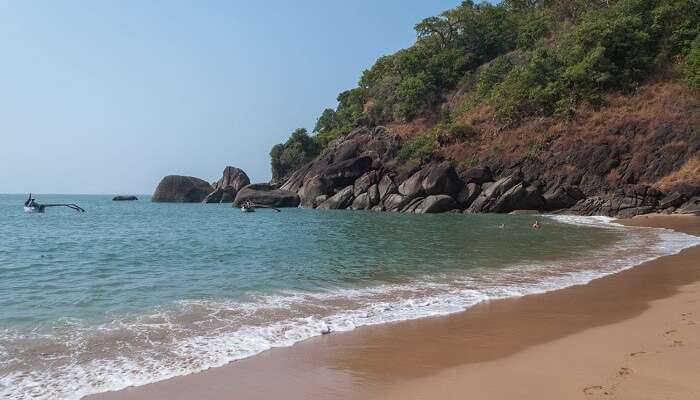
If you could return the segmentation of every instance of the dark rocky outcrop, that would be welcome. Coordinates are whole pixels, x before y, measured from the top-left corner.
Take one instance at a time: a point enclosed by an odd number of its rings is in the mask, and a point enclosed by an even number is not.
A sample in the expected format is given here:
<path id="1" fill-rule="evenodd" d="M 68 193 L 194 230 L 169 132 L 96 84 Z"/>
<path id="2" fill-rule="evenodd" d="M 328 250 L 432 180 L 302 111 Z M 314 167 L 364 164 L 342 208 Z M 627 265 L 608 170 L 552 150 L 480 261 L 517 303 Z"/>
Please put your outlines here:
<path id="1" fill-rule="evenodd" d="M 579 201 L 585 198 L 585 196 L 581 190 L 574 186 L 560 185 L 552 188 L 544 194 L 545 210 L 550 211 L 568 208 L 574 206 Z"/>
<path id="2" fill-rule="evenodd" d="M 482 192 L 479 195 L 473 202 L 466 211 L 470 213 L 488 212 L 492 212 L 495 204 L 502 195 L 522 181 L 521 177 L 514 175 L 510 175 L 499 180 L 489 185 L 484 185 Z"/>
<path id="3" fill-rule="evenodd" d="M 454 210 L 459 208 L 459 204 L 450 196 L 446 195 L 432 195 L 425 198 L 420 205 L 416 208 L 415 213 L 442 213 Z"/>
<path id="4" fill-rule="evenodd" d="M 686 203 L 679 207 L 676 211 L 678 213 L 685 214 L 689 214 L 700 215 L 700 196 L 696 196 L 689 199 Z"/>
<path id="5" fill-rule="evenodd" d="M 488 166 L 480 166 L 468 169 L 463 175 L 463 179 L 465 183 L 469 183 L 482 184 L 486 182 L 493 181 L 494 179 L 492 172 Z"/>
<path id="6" fill-rule="evenodd" d="M 201 179 L 193 177 L 176 175 L 170 175 L 163 178 L 158 185 L 151 199 L 154 202 L 202 202 L 208 194 L 213 191 L 209 183 Z"/>
<path id="7" fill-rule="evenodd" d="M 296 193 L 279 189 L 275 189 L 270 184 L 262 183 L 247 185 L 238 192 L 233 203 L 235 207 L 240 207 L 244 202 L 249 201 L 258 204 L 274 207 L 297 207 L 300 203 L 300 198 Z"/>
<path id="8" fill-rule="evenodd" d="M 470 206 L 478 196 L 481 192 L 481 187 L 477 184 L 472 182 L 467 184 L 459 193 L 456 198 L 457 201 L 461 208 L 466 208 Z"/>
<path id="9" fill-rule="evenodd" d="M 330 197 L 325 201 L 318 206 L 318 208 L 323 209 L 344 209 L 348 207 L 352 204 L 353 198 L 354 189 L 352 185 L 346 187 L 334 195 Z"/>
<path id="10" fill-rule="evenodd" d="M 328 196 L 333 194 L 333 185 L 330 180 L 319 176 L 315 176 L 304 183 L 304 185 L 299 189 L 298 193 L 301 200 L 301 205 L 304 207 L 308 207 L 312 208 L 318 206 L 317 199 L 321 196 Z"/>
<path id="11" fill-rule="evenodd" d="M 131 195 L 120 195 L 113 197 L 112 201 L 135 201 L 139 199 L 135 196 Z"/>
<path id="12" fill-rule="evenodd" d="M 237 167 L 227 166 L 224 170 L 221 178 L 212 185 L 214 190 L 206 196 L 203 202 L 208 203 L 229 203 L 233 202 L 239 190 L 250 184 L 249 178 L 245 172 Z"/>

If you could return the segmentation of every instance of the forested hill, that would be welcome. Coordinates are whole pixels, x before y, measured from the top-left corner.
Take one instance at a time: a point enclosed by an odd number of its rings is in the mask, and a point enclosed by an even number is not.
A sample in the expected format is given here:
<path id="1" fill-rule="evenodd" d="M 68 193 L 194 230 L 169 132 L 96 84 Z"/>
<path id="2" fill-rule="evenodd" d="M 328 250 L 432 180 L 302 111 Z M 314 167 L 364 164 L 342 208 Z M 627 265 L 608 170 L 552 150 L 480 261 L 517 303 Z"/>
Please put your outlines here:
<path id="1" fill-rule="evenodd" d="M 464 184 L 471 168 L 487 168 L 496 178 L 515 173 L 542 193 L 560 186 L 574 187 L 588 197 L 618 190 L 624 185 L 640 185 L 658 192 L 657 197 L 677 191 L 685 201 L 699 194 L 700 181 L 700 0 L 505 0 L 497 5 L 467 1 L 437 16 L 427 18 L 416 24 L 416 42 L 410 47 L 378 59 L 372 67 L 361 74 L 357 87 L 338 94 L 338 108 L 323 110 L 311 134 L 302 128 L 295 130 L 286 143 L 274 146 L 271 152 L 272 180 L 296 191 L 321 170 L 319 160 L 333 165 L 333 152 L 347 140 L 357 141 L 358 132 L 381 132 L 382 140 L 371 133 L 376 149 L 364 148 L 370 143 L 359 143 L 359 151 L 379 153 L 381 175 L 389 175 L 397 186 L 417 172 L 431 165 L 446 164 L 455 170 Z"/>

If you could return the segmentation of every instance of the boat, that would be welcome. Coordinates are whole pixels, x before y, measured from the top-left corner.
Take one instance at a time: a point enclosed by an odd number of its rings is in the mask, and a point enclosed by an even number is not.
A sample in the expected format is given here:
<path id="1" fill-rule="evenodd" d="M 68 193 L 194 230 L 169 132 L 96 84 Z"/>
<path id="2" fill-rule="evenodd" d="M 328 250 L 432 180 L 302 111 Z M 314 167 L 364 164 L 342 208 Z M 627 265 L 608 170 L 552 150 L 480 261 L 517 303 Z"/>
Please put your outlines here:
<path id="1" fill-rule="evenodd" d="M 241 211 L 244 212 L 255 212 L 257 207 L 258 208 L 264 208 L 271 209 L 277 212 L 280 212 L 280 210 L 276 208 L 269 206 L 260 204 L 256 204 L 249 201 L 247 201 L 241 204 Z"/>
<path id="2" fill-rule="evenodd" d="M 71 203 L 62 204 L 41 204 L 37 203 L 30 193 L 29 198 L 25 201 L 24 206 L 24 211 L 28 213 L 44 213 L 46 208 L 53 207 L 67 207 L 79 212 L 85 212 L 85 210 L 79 206 L 75 204 Z"/>

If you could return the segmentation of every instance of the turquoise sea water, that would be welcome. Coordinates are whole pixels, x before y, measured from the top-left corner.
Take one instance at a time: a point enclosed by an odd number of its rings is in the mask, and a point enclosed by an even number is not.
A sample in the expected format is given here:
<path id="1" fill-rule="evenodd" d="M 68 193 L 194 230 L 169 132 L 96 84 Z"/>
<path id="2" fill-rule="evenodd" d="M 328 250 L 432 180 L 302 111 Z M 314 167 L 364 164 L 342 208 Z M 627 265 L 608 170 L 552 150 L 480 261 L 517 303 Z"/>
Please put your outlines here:
<path id="1" fill-rule="evenodd" d="M 460 311 L 481 301 L 555 289 L 587 281 L 697 243 L 697 238 L 662 230 L 625 228 L 594 218 L 493 215 L 421 215 L 292 209 L 243 213 L 229 205 L 154 204 L 145 196 L 134 202 L 111 202 L 111 196 L 39 195 L 39 203 L 76 202 L 88 211 L 84 213 L 54 207 L 42 215 L 22 212 L 23 195 L 0 195 L 0 398 L 76 399 L 85 394 L 150 382 L 219 365 L 320 334 L 327 327 L 339 332 L 355 327 Z M 544 227 L 537 232 L 529 227 L 537 217 Z"/>

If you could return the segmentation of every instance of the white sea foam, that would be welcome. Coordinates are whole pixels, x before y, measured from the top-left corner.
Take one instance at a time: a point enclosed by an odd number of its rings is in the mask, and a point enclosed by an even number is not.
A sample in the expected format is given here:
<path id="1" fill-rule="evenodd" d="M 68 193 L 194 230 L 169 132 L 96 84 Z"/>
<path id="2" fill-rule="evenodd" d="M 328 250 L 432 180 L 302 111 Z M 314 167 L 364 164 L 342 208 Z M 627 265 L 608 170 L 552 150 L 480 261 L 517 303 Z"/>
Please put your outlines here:
<path id="1" fill-rule="evenodd" d="M 54 364 L 41 368 L 17 368 L 21 361 L 7 356 L 12 350 L 0 346 L 0 372 L 14 365 L 16 370 L 0 377 L 0 397 L 14 399 L 78 399 L 85 395 L 139 385 L 200 371 L 254 355 L 272 348 L 287 346 L 318 335 L 328 326 L 334 331 L 348 331 L 359 327 L 459 312 L 483 301 L 540 293 L 589 282 L 594 279 L 624 270 L 658 257 L 677 253 L 688 247 L 700 244 L 700 238 L 664 229 L 626 228 L 605 217 L 549 216 L 554 220 L 566 223 L 630 231 L 629 238 L 584 260 L 570 261 L 566 265 L 547 263 L 514 265 L 496 269 L 484 269 L 465 275 L 429 277 L 409 283 L 379 285 L 366 288 L 349 288 L 315 293 L 303 292 L 289 292 L 268 296 L 260 296 L 248 302 L 181 300 L 173 310 L 162 310 L 127 320 L 118 320 L 96 327 L 82 326 L 79 321 L 65 321 L 71 333 L 60 339 L 69 350 L 57 351 Z M 85 353 L 96 338 L 111 344 L 118 341 L 124 354 L 84 359 Z M 59 340 L 37 334 L 11 340 Z M 17 332 L 0 332 L 4 340 Z"/>

